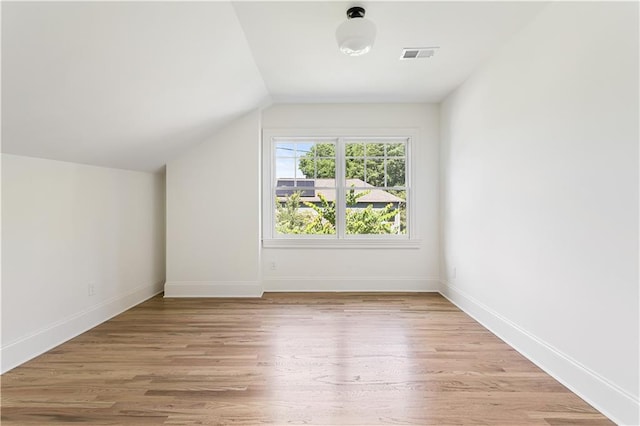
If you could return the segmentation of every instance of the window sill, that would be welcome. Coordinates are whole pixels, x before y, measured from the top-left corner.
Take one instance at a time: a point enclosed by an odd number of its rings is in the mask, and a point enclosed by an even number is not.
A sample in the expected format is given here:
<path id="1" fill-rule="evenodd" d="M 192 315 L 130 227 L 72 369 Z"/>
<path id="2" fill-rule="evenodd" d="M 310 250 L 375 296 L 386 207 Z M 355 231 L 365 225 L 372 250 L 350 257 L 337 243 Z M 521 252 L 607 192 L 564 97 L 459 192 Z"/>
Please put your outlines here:
<path id="1" fill-rule="evenodd" d="M 282 239 L 266 239 L 262 241 L 263 248 L 285 248 L 304 249 L 308 248 L 313 249 L 419 249 L 423 241 L 414 239 L 345 239 L 338 240 L 334 239 L 310 239 L 284 238 Z"/>

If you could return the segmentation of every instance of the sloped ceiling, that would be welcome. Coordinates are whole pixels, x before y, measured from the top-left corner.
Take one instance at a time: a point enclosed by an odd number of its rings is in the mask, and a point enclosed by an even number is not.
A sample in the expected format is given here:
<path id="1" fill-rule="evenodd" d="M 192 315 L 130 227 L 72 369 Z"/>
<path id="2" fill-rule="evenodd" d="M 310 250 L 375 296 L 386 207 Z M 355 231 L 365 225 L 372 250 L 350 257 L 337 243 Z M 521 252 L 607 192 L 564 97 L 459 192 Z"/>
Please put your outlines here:
<path id="1" fill-rule="evenodd" d="M 372 2 L 365 4 L 367 15 L 378 26 L 378 37 L 371 53 L 354 59 L 338 53 L 334 36 L 335 29 L 345 18 L 345 12 L 352 2 L 289 2 L 2 2 L 2 152 L 134 170 L 155 171 L 188 147 L 199 142 L 233 118 L 270 101 L 283 102 L 438 102 L 460 84 L 494 51 L 544 7 L 544 3 L 504 2 Z M 441 47 L 431 60 L 399 61 L 402 47 Z"/>
<path id="2" fill-rule="evenodd" d="M 230 119 L 251 109 L 263 102 L 268 95 L 232 5 L 227 2 L 78 2 L 2 3 L 2 144 L 3 152 L 134 170 L 156 170 L 188 146 L 201 141 Z"/>

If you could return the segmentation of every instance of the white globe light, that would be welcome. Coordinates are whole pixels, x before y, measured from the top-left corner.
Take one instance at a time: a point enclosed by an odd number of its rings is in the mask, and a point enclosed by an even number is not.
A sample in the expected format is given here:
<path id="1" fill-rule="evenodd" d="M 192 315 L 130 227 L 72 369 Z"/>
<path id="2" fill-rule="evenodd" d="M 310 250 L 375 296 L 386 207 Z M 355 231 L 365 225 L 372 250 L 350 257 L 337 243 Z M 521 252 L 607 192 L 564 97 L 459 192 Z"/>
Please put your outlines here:
<path id="1" fill-rule="evenodd" d="M 345 54 L 351 56 L 357 56 L 365 54 L 370 51 L 375 39 L 376 31 L 376 27 L 374 23 L 363 17 L 353 17 L 342 23 L 336 30 L 336 37 L 340 50 Z"/>

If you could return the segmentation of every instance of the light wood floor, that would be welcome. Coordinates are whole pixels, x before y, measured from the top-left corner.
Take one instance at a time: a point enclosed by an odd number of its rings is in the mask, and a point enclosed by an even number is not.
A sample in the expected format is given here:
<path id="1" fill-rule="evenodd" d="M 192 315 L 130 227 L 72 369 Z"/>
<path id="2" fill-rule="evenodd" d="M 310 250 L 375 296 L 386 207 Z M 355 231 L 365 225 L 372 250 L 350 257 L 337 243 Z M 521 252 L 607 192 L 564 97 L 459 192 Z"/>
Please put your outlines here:
<path id="1" fill-rule="evenodd" d="M 313 424 L 318 425 L 553 425 L 610 426 L 611 422 L 438 294 L 273 294 L 257 299 L 163 299 L 159 295 L 2 376 L 1 416 L 3 426 L 13 425 L 65 423 L 107 425 L 259 425 Z"/>

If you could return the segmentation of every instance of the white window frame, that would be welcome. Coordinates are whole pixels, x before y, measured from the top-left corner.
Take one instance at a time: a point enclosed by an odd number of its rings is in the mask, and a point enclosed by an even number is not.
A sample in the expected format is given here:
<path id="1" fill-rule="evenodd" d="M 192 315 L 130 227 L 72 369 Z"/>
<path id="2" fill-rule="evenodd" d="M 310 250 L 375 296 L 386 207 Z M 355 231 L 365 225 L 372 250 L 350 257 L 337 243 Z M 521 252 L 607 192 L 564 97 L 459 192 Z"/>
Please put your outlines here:
<path id="1" fill-rule="evenodd" d="M 262 131 L 262 241 L 263 247 L 284 248 L 420 248 L 420 241 L 417 237 L 417 229 L 414 210 L 413 171 L 413 154 L 418 134 L 417 129 L 352 129 L 317 129 L 267 128 Z M 336 139 L 336 204 L 344 202 L 344 176 L 345 160 L 344 151 L 338 148 L 344 146 L 344 140 L 356 138 L 364 140 L 389 139 L 407 140 L 405 155 L 406 161 L 407 225 L 407 233 L 400 235 L 340 235 L 343 230 L 337 229 L 336 235 L 279 235 L 275 233 L 275 219 L 276 201 L 274 196 L 275 168 L 275 143 L 284 138 L 299 139 Z M 345 208 L 336 208 L 336 228 L 345 223 Z"/>

